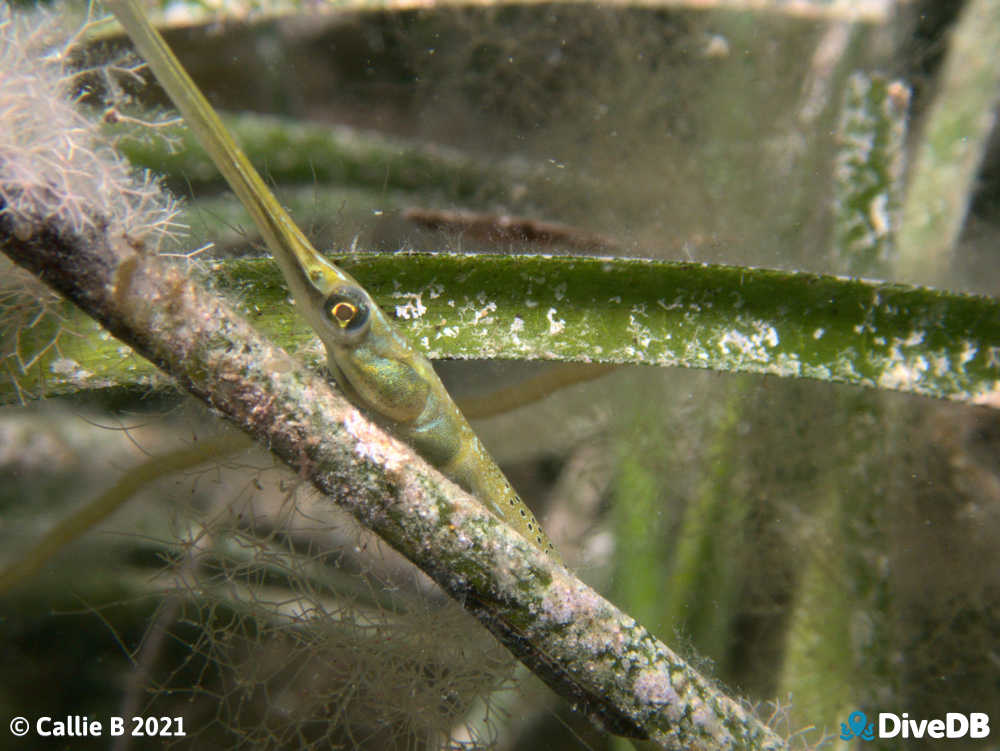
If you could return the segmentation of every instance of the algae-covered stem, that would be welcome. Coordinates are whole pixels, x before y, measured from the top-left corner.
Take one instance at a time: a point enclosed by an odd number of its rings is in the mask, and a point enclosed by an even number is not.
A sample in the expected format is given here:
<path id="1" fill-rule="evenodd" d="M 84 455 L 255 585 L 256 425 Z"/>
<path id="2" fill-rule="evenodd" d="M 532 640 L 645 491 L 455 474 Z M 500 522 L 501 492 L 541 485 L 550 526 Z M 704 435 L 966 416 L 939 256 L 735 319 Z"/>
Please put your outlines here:
<path id="1" fill-rule="evenodd" d="M 406 441 L 435 466 L 535 544 L 558 559 L 558 554 L 530 511 L 511 486 L 454 403 L 425 356 L 410 345 L 361 286 L 355 280 L 318 253 L 264 183 L 200 91 L 134 0 L 106 0 L 207 152 L 253 218 L 287 281 L 298 309 L 324 343 L 330 369 L 347 396 Z"/>
<path id="2" fill-rule="evenodd" d="M 0 249 L 72 300 L 118 337 L 175 377 L 180 384 L 255 436 L 334 501 L 349 510 L 472 611 L 507 646 L 577 708 L 615 733 L 652 740 L 665 749 L 779 751 L 786 744 L 743 706 L 725 696 L 643 628 L 509 528 L 469 496 L 444 482 L 437 472 L 359 416 L 321 377 L 299 367 L 288 355 L 265 340 L 229 306 L 156 256 L 136 253 L 124 240 L 110 237 L 102 220 L 94 223 L 103 229 L 83 235 L 50 219 L 14 234 L 12 220 L 0 213 Z"/>

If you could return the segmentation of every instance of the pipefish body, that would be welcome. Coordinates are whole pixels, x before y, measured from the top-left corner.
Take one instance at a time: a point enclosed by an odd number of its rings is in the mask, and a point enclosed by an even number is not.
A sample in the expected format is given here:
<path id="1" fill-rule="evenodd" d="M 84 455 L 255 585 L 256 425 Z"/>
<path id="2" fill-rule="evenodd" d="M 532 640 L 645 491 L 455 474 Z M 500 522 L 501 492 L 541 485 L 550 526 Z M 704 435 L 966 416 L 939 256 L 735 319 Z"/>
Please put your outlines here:
<path id="1" fill-rule="evenodd" d="M 348 398 L 388 428 L 499 517 L 558 561 L 559 555 L 533 515 L 495 463 L 445 389 L 428 359 L 405 339 L 369 295 L 352 277 L 337 267 L 316 250 L 274 196 L 135 0 L 105 0 L 201 143 L 251 216 L 283 273 L 298 309 L 325 345 L 330 371 Z"/>

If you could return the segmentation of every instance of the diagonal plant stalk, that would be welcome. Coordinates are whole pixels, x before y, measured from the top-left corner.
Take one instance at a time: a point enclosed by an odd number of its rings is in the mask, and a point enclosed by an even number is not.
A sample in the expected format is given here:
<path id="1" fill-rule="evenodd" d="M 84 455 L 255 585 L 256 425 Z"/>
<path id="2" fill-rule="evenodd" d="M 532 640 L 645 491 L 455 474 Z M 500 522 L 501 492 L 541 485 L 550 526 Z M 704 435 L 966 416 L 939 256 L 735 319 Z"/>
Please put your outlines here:
<path id="1" fill-rule="evenodd" d="M 915 155 L 911 181 L 902 205 L 902 222 L 898 239 L 899 253 L 898 278 L 936 284 L 948 280 L 956 254 L 955 247 L 964 224 L 983 157 L 997 122 L 997 108 L 1000 103 L 1000 60 L 996 53 L 1000 40 L 1000 4 L 992 0 L 974 0 L 965 5 L 953 32 L 938 94 L 926 117 L 923 136 Z"/>
<path id="2" fill-rule="evenodd" d="M 125 240 L 98 231 L 82 234 L 44 219 L 15 234 L 9 217 L 0 218 L 0 247 L 11 259 L 44 279 L 100 321 L 107 329 L 175 377 L 182 386 L 230 418 L 405 555 L 476 615 L 504 644 L 555 689 L 611 732 L 655 742 L 665 748 L 782 748 L 784 743 L 743 707 L 723 695 L 632 620 L 534 548 L 399 443 L 372 426 L 320 377 L 305 372 L 221 301 L 159 258 L 135 252 Z M 95 215 L 95 226 L 108 226 Z"/>

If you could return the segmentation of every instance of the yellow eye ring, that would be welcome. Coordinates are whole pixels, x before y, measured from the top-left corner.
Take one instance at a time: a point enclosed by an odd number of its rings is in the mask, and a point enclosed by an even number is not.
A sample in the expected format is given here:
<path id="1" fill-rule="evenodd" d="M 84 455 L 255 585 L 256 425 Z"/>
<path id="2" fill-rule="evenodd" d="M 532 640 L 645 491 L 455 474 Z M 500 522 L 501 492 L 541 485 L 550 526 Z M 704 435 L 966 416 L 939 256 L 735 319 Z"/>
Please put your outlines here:
<path id="1" fill-rule="evenodd" d="M 371 304 L 366 294 L 355 286 L 336 290 L 328 297 L 323 305 L 323 312 L 328 323 L 326 331 L 337 345 L 343 347 L 356 347 L 367 338 L 371 323 Z"/>
<path id="2" fill-rule="evenodd" d="M 327 298 L 322 309 L 328 323 L 327 331 L 338 346 L 355 347 L 365 340 L 370 329 L 371 317 L 371 304 L 364 292 L 357 288 L 350 287 L 336 290 Z"/>
<path id="3" fill-rule="evenodd" d="M 330 309 L 330 317 L 339 324 L 341 328 L 345 328 L 351 324 L 357 316 L 359 311 L 358 306 L 348 301 L 342 300 L 335 303 Z"/>

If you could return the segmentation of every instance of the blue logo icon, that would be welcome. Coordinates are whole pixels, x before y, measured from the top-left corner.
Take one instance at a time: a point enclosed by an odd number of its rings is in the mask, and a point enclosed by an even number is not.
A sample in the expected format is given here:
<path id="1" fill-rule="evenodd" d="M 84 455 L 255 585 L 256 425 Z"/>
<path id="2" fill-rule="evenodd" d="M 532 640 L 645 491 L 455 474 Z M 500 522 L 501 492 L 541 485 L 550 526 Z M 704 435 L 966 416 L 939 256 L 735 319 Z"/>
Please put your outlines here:
<path id="1" fill-rule="evenodd" d="M 874 733 L 874 723 L 868 723 L 866 716 L 862 711 L 855 711 L 849 716 L 848 723 L 841 723 L 842 732 L 840 738 L 845 741 L 856 737 L 866 740 L 873 740 L 875 736 Z"/>

